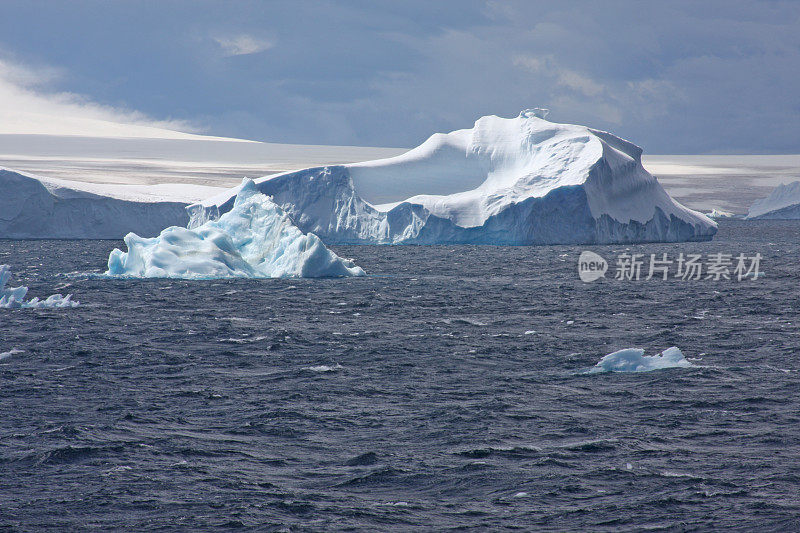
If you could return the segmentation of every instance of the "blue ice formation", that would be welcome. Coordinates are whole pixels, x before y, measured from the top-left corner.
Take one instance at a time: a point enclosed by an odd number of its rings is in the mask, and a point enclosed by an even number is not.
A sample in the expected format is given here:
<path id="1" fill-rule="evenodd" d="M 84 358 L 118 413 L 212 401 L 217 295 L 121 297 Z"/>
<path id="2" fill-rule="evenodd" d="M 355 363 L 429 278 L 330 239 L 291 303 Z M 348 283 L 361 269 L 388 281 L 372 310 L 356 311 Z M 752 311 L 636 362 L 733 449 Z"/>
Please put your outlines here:
<path id="1" fill-rule="evenodd" d="M 238 277 L 259 278 L 364 276 L 365 272 L 351 261 L 340 257 L 326 247 L 314 233 L 305 234 L 296 227 L 288 215 L 268 197 L 258 191 L 253 181 L 245 178 L 230 210 L 216 220 L 209 220 L 192 229 L 174 226 L 166 228 L 156 237 L 146 239 L 130 232 L 124 239 L 129 252 L 114 249 L 109 256 L 107 276 L 203 279 Z"/>

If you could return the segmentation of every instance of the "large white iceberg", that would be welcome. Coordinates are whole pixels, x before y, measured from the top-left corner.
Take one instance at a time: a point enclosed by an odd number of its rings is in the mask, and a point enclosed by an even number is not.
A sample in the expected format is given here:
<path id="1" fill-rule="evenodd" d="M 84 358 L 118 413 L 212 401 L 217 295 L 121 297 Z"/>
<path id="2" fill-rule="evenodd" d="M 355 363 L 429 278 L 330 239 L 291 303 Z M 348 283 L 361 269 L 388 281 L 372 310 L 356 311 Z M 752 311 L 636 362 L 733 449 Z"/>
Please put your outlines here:
<path id="1" fill-rule="evenodd" d="M 675 202 L 641 164 L 642 149 L 609 133 L 581 126 L 548 122 L 540 110 L 529 110 L 512 119 L 489 116 L 479 119 L 472 128 L 434 135 L 418 147 L 396 157 L 369 162 L 313 168 L 259 178 L 256 182 L 259 191 L 272 196 L 303 231 L 313 232 L 329 243 L 429 244 L 444 243 L 505 244 L 621 243 L 659 241 L 710 240 L 717 230 L 716 222 Z M 189 207 L 192 226 L 233 208 L 235 189 Z"/>
<path id="2" fill-rule="evenodd" d="M 6 286 L 11 274 L 9 265 L 0 265 L 0 308 L 51 308 L 74 307 L 78 306 L 79 302 L 71 300 L 71 295 L 69 294 L 65 297 L 60 294 L 54 294 L 42 301 L 37 297 L 30 300 L 25 300 L 28 291 L 28 287 L 21 286 L 12 288 Z"/>
<path id="3" fill-rule="evenodd" d="M 788 184 L 781 184 L 774 189 L 767 198 L 760 199 L 755 201 L 750 208 L 747 217 L 749 219 L 800 219 L 800 181 L 796 181 Z"/>
<path id="4" fill-rule="evenodd" d="M 143 238 L 131 233 L 125 237 L 128 253 L 115 248 L 109 256 L 107 275 L 133 277 L 160 277 L 194 279 L 237 277 L 268 278 L 281 277 L 327 277 L 364 276 L 364 271 L 350 261 L 341 258 L 327 248 L 316 235 L 300 231 L 285 212 L 265 195 L 258 192 L 252 180 L 244 179 L 231 209 L 217 220 L 209 220 L 192 229 L 174 226 L 165 229 L 155 238 Z"/>
<path id="5" fill-rule="evenodd" d="M 693 366 L 677 347 L 671 347 L 654 356 L 644 356 L 644 349 L 633 348 L 623 349 L 604 356 L 595 366 L 589 369 L 587 373 L 612 372 L 642 372 L 679 367 L 683 368 Z"/>

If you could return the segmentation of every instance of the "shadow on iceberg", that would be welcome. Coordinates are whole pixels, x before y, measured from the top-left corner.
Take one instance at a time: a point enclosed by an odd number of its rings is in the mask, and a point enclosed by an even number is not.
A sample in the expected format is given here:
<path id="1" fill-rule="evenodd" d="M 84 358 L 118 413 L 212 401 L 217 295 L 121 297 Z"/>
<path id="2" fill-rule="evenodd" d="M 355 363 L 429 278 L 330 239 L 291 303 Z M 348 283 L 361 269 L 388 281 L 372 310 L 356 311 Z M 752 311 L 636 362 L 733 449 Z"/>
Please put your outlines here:
<path id="1" fill-rule="evenodd" d="M 252 180 L 244 179 L 230 210 L 216 220 L 209 220 L 191 229 L 174 226 L 165 229 L 156 237 L 146 239 L 130 232 L 125 238 L 128 253 L 115 248 L 109 256 L 107 275 L 123 277 L 209 279 L 239 277 L 258 278 L 364 276 L 365 272 L 351 261 L 341 258 L 327 248 L 313 232 L 305 234 L 296 227 L 288 215 L 267 196 L 259 192 Z"/>

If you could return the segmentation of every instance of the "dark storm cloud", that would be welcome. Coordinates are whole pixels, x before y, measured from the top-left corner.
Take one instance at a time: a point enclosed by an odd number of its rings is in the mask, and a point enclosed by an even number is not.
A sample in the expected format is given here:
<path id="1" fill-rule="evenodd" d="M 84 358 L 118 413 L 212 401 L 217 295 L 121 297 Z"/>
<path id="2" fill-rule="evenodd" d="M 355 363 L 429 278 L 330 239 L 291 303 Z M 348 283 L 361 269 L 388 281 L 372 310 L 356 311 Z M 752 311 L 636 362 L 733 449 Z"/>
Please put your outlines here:
<path id="1" fill-rule="evenodd" d="M 464 2 L 162 2 L 158 3 L 52 2 L 4 2 L 0 19 L 0 49 L 16 63 L 57 67 L 65 73 L 51 88 L 79 93 L 107 106 L 123 105 L 155 117 L 187 120 L 207 127 L 209 133 L 285 142 L 411 146 L 433 133 L 468 126 L 483 114 L 516 115 L 522 107 L 550 106 L 553 120 L 583 123 L 618 133 L 644 146 L 651 153 L 744 152 L 798 152 L 800 148 L 797 124 L 800 117 L 800 2 L 728 1 L 704 2 Z"/>

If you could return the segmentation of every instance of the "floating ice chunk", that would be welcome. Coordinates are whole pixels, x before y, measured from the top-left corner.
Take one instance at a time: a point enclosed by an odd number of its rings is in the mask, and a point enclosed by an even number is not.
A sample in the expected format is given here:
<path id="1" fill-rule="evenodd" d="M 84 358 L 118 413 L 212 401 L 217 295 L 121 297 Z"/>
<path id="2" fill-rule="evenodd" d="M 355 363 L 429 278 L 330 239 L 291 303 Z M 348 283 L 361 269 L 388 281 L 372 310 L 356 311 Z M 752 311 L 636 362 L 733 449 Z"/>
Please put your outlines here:
<path id="1" fill-rule="evenodd" d="M 9 265 L 0 265 L 0 302 L 4 301 L 8 303 L 15 301 L 21 302 L 23 301 L 28 289 L 27 287 L 7 288 L 5 286 L 11 274 Z M 8 307 L 9 305 L 4 306 Z"/>
<path id="2" fill-rule="evenodd" d="M 130 233 L 124 239 L 128 249 L 127 253 L 115 248 L 109 256 L 107 275 L 131 277 L 157 277 L 195 279 L 206 279 L 236 277 L 268 278 L 289 277 L 337 277 L 365 275 L 364 271 L 351 261 L 341 258 L 327 248 L 314 233 L 303 234 L 293 223 L 289 216 L 269 198 L 257 190 L 252 180 L 244 178 L 232 209 L 215 220 L 208 220 L 192 230 L 175 226 L 164 229 L 158 237 L 146 238 Z"/>
<path id="3" fill-rule="evenodd" d="M 12 349 L 9 351 L 0 353 L 0 361 L 10 358 L 17 354 L 24 353 L 24 350 L 16 349 Z"/>
<path id="4" fill-rule="evenodd" d="M 0 308 L 50 308 L 75 307 L 79 305 L 79 302 L 71 300 L 71 293 L 65 297 L 60 294 L 55 294 L 50 296 L 43 301 L 36 297 L 31 300 L 25 301 L 25 297 L 29 288 L 23 286 L 12 288 L 6 288 L 5 286 L 10 276 L 10 267 L 7 265 L 0 265 Z"/>
<path id="5" fill-rule="evenodd" d="M 731 212 L 730 212 L 719 209 L 713 208 L 710 212 L 706 213 L 706 216 L 712 219 L 723 219 L 744 218 Z"/>
<path id="6" fill-rule="evenodd" d="M 644 350 L 636 348 L 623 349 L 604 356 L 595 366 L 589 369 L 587 373 L 612 372 L 643 372 L 678 367 L 689 367 L 693 366 L 677 347 L 672 347 L 654 356 L 644 356 Z"/>
<path id="7" fill-rule="evenodd" d="M 307 367 L 307 370 L 314 372 L 332 372 L 343 369 L 344 367 L 337 363 L 333 365 L 322 365 Z"/>

